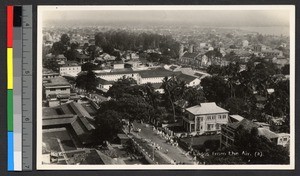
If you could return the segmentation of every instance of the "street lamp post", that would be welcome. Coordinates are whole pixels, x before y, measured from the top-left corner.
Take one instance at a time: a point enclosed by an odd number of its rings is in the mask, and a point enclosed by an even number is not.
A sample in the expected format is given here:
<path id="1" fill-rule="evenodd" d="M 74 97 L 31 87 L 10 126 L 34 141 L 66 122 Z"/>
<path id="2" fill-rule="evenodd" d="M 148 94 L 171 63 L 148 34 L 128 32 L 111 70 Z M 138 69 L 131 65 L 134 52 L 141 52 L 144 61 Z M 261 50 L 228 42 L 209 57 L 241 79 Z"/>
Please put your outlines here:
<path id="1" fill-rule="evenodd" d="M 153 162 L 154 160 L 155 148 L 154 144 L 153 146 L 153 154 L 152 152 L 153 158 Z"/>

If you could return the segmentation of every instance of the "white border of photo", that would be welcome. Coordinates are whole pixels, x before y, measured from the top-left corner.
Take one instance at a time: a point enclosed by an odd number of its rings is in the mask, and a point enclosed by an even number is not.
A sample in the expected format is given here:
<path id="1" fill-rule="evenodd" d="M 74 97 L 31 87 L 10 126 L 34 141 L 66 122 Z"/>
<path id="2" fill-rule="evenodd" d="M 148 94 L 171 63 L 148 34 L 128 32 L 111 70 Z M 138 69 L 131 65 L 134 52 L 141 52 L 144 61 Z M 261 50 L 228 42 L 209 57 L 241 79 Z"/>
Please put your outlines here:
<path id="1" fill-rule="evenodd" d="M 79 6 L 46 6 L 40 5 L 38 8 L 38 13 L 37 52 L 37 129 L 37 139 L 36 144 L 37 148 L 36 155 L 37 153 L 36 164 L 37 170 L 134 170 L 143 170 L 147 169 L 154 170 L 184 170 L 188 169 L 195 170 L 291 170 L 295 169 L 295 6 L 291 5 L 225 5 L 213 5 L 207 6 L 193 5 L 186 5 L 150 6 L 141 6 L 137 5 L 123 6 L 87 6 L 83 5 Z M 42 34 L 43 20 L 43 13 L 46 11 L 70 11 L 72 10 L 90 11 L 93 10 L 126 10 L 130 11 L 143 10 L 171 10 L 175 11 L 186 10 L 228 10 L 232 11 L 239 10 L 288 10 L 290 13 L 290 78 L 290 152 L 290 164 L 286 165 L 208 165 L 43 165 L 42 162 L 42 42 L 43 38 Z"/>

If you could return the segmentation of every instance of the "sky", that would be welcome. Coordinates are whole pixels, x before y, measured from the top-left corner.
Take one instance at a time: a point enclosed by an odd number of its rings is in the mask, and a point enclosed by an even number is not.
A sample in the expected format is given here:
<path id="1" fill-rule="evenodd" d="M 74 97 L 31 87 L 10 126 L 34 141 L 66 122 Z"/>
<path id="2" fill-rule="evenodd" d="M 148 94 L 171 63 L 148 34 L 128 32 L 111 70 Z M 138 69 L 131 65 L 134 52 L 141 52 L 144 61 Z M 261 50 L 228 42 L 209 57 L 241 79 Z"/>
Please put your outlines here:
<path id="1" fill-rule="evenodd" d="M 156 24 L 161 25 L 165 24 L 186 25 L 196 25 L 216 27 L 259 27 L 282 26 L 289 27 L 289 10 L 212 10 L 183 10 L 179 11 L 163 10 L 157 10 L 153 11 L 149 10 L 145 11 L 137 10 L 93 10 L 91 11 L 65 10 L 63 11 L 43 11 L 43 24 L 46 25 L 87 25 L 103 24 L 107 25 L 119 23 L 119 24 L 138 25 Z"/>

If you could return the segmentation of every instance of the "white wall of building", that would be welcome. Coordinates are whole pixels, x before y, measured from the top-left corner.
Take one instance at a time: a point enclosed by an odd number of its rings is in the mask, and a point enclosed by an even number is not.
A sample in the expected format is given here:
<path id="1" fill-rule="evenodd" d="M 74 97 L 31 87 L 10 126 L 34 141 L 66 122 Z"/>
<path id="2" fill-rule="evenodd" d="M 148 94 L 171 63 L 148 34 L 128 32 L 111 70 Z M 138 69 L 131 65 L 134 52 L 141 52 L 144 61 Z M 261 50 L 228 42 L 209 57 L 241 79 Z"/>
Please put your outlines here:
<path id="1" fill-rule="evenodd" d="M 187 122 L 188 120 L 184 118 L 185 127 L 187 130 L 186 126 L 189 125 L 190 125 L 188 132 L 189 130 L 189 132 L 202 134 L 206 132 L 220 131 L 221 129 L 221 125 L 223 124 L 227 124 L 228 122 L 228 113 L 212 114 L 198 115 L 194 116 L 193 114 L 189 113 L 189 119 L 194 119 L 194 125 L 190 124 L 187 124 L 190 122 Z"/>
<path id="2" fill-rule="evenodd" d="M 57 86 L 55 87 L 48 87 L 44 89 L 45 91 L 45 95 L 46 97 L 50 95 L 51 94 L 57 94 L 55 95 L 62 94 L 70 94 L 70 86 Z"/>
<path id="3" fill-rule="evenodd" d="M 140 80 L 140 84 L 153 83 L 162 83 L 162 82 L 164 78 L 165 77 L 152 77 L 150 78 L 141 78 Z"/>
<path id="4" fill-rule="evenodd" d="M 81 72 L 81 66 L 62 66 L 64 67 L 60 67 L 60 74 L 61 76 L 68 75 L 77 76 L 78 73 Z"/>
<path id="5" fill-rule="evenodd" d="M 197 78 L 186 85 L 188 86 L 186 87 L 192 87 L 200 85 L 201 80 L 198 78 Z"/>
<path id="6" fill-rule="evenodd" d="M 290 135 L 288 134 L 279 134 L 277 142 L 277 145 L 282 145 L 284 148 L 288 143 L 289 140 L 290 142 Z"/>

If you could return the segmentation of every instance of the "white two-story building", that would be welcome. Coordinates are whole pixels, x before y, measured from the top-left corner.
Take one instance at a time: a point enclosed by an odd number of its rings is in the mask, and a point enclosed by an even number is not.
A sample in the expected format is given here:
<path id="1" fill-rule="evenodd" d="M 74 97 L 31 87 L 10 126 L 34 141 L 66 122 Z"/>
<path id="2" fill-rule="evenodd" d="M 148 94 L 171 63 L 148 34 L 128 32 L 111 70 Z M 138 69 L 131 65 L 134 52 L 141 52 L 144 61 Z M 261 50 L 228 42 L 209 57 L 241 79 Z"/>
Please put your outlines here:
<path id="1" fill-rule="evenodd" d="M 194 134 L 202 134 L 206 132 L 216 132 L 221 130 L 221 125 L 229 123 L 228 122 L 228 111 L 218 106 L 213 102 L 208 102 L 210 103 L 202 103 L 199 105 L 194 106 L 186 109 L 186 117 L 183 117 L 183 126 L 186 130 L 188 132 Z"/>
<path id="2" fill-rule="evenodd" d="M 71 76 L 76 77 L 78 73 L 82 72 L 81 71 L 81 66 L 76 63 L 77 62 L 70 61 L 66 61 L 60 68 L 60 75 L 63 76 Z"/>

